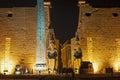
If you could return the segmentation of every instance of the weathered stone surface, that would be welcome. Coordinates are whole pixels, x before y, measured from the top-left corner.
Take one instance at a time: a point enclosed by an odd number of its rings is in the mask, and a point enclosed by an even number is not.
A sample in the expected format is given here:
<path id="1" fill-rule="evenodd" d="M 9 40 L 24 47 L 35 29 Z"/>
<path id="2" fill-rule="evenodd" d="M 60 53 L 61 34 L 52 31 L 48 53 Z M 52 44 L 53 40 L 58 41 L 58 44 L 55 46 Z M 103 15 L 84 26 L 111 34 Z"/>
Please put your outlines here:
<path id="1" fill-rule="evenodd" d="M 35 14 L 37 14 L 36 7 L 14 7 L 12 8 L 0 8 L 0 63 L 3 64 L 4 64 L 4 60 L 5 46 L 5 38 L 11 38 L 10 51 L 10 60 L 12 61 L 12 65 L 15 66 L 17 64 L 22 64 L 22 65 L 26 63 L 27 64 L 29 64 L 26 66 L 34 66 L 35 64 L 36 48 L 36 19 L 37 15 Z M 48 28 L 50 23 L 49 8 L 50 7 L 49 5 L 45 5 L 45 11 L 44 9 L 45 13 L 45 19 L 46 35 L 46 45 L 49 45 L 48 44 L 48 38 L 47 38 L 49 30 Z M 10 14 L 12 16 L 7 16 Z M 47 46 L 45 46 L 47 47 L 49 46 Z M 22 60 L 24 61 L 21 61 Z"/>
<path id="2" fill-rule="evenodd" d="M 119 48 L 120 42 L 119 44 L 120 36 L 120 15 L 120 8 L 97 8 L 90 6 L 92 5 L 86 4 L 82 4 L 82 6 L 79 2 L 79 19 L 77 32 L 79 36 L 82 50 L 83 52 L 83 60 L 88 60 L 92 62 L 95 69 L 96 66 L 97 71 L 102 72 L 104 72 L 104 69 L 108 67 L 113 67 L 114 71 L 118 71 L 120 64 L 119 66 L 120 56 L 119 58 L 120 52 L 120 46 Z"/>

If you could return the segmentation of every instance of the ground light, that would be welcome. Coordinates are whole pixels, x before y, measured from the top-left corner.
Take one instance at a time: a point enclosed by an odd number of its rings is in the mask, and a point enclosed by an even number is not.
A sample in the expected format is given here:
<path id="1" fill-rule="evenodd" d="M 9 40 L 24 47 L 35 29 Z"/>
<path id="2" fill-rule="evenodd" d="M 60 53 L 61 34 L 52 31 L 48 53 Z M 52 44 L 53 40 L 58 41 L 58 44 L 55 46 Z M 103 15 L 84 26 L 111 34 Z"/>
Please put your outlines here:
<path id="1" fill-rule="evenodd" d="M 97 63 L 93 63 L 94 73 L 97 73 L 98 71 L 98 67 Z"/>
<path id="2" fill-rule="evenodd" d="M 11 64 L 5 64 L 7 65 L 2 64 L 1 67 L 1 73 L 6 75 L 11 74 L 12 74 L 13 65 Z"/>
<path id="3" fill-rule="evenodd" d="M 114 68 L 115 72 L 120 72 L 120 63 L 119 62 L 115 62 L 114 64 Z"/>

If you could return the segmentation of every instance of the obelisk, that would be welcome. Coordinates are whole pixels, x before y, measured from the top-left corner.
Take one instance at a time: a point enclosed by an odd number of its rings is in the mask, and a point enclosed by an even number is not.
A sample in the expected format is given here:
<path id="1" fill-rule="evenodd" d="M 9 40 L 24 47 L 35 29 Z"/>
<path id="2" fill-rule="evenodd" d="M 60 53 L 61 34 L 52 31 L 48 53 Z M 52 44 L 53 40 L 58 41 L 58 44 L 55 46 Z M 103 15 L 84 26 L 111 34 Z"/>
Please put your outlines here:
<path id="1" fill-rule="evenodd" d="M 46 45 L 45 40 L 45 24 L 44 20 L 45 22 L 44 17 L 44 0 L 37 0 L 37 36 L 36 34 L 37 38 L 37 43 L 36 58 L 36 70 L 41 71 L 42 70 L 46 70 L 46 48 L 45 43 Z"/>

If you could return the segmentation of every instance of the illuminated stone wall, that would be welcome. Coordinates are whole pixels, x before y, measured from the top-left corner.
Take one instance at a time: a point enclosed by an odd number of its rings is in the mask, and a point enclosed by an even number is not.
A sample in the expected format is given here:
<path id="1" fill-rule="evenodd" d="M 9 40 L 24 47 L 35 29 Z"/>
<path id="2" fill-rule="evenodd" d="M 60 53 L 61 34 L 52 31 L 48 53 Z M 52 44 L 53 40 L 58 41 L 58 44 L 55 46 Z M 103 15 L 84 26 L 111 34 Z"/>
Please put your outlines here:
<path id="1" fill-rule="evenodd" d="M 49 34 L 46 36 L 48 36 L 46 40 L 48 40 L 46 46 L 47 46 L 46 49 L 47 53 L 48 52 L 48 48 L 50 44 L 49 45 L 50 37 L 50 33 L 51 35 L 52 33 L 55 40 L 54 44 L 55 44 L 57 51 L 57 55 L 55 63 L 55 69 L 58 69 L 59 65 L 59 59 L 58 61 L 59 57 L 60 52 L 59 54 L 60 46 L 60 42 L 59 41 L 55 36 L 55 34 L 54 29 L 49 29 L 48 32 Z M 48 64 L 48 53 L 46 54 L 47 62 L 47 66 Z"/>
<path id="2" fill-rule="evenodd" d="M 71 65 L 73 69 L 74 67 L 75 73 L 79 73 L 75 71 L 77 70 L 75 69 L 79 69 L 79 68 L 81 65 L 81 60 L 83 59 L 76 59 L 74 55 L 75 54 L 75 50 L 78 48 L 78 45 L 76 45 L 76 38 L 74 36 L 71 40 Z M 80 49 L 81 47 L 81 45 L 79 45 Z M 80 43 L 80 42 L 81 41 L 77 42 Z"/>
<path id="3" fill-rule="evenodd" d="M 35 56 L 36 40 L 36 12 L 35 14 L 36 10 L 35 8 L 29 8 L 25 7 L 27 8 L 20 7 L 22 8 L 18 7 L 19 8 L 13 7 L 15 8 L 1 8 L 0 11 L 0 33 L 1 31 L 0 40 L 1 40 L 0 43 L 1 44 L 0 47 L 1 47 L 0 52 L 1 55 L 0 56 L 5 53 L 5 39 L 7 38 L 11 38 L 10 54 L 9 58 L 11 61 L 12 66 L 16 67 L 14 66 L 17 64 L 30 64 L 27 66 L 32 66 L 34 61 Z M 4 62 L 1 62 L 1 64 L 4 64 Z M 23 62 L 20 61 L 22 60 Z M 4 60 L 4 57 L 3 58 Z"/>
<path id="4" fill-rule="evenodd" d="M 72 66 L 71 60 L 72 62 L 71 53 L 71 46 L 70 41 L 67 41 L 62 45 L 61 52 L 62 66 L 64 68 L 71 68 Z"/>
<path id="5" fill-rule="evenodd" d="M 74 52 L 75 42 L 75 38 L 72 38 L 71 41 L 71 65 L 74 69 Z M 77 63 L 76 62 L 76 64 L 77 64 Z"/>
<path id="6" fill-rule="evenodd" d="M 4 65 L 4 55 L 6 50 L 5 49 L 6 38 L 10 38 L 11 39 L 10 46 L 9 60 L 11 61 L 11 65 L 13 68 L 12 72 L 13 70 L 14 72 L 15 66 L 16 64 L 20 64 L 24 67 L 28 67 L 30 70 L 34 69 L 35 62 L 36 50 L 36 23 L 37 11 L 36 7 L 15 7 L 11 8 L 0 8 L 0 39 L 0 64 L 3 65 Z M 48 34 L 48 26 L 50 22 L 49 12 L 50 4 L 51 3 L 46 3 L 44 4 L 45 12 L 45 20 L 46 34 L 46 38 Z M 0 73 L 2 69 L 3 69 L 1 65 L 0 67 Z M 46 40 L 47 41 L 48 41 L 47 37 Z"/>
<path id="7" fill-rule="evenodd" d="M 79 19 L 77 32 L 80 34 L 78 34 L 79 36 L 81 45 L 83 54 L 83 60 L 88 61 L 88 60 L 92 62 L 94 67 L 94 69 L 96 72 L 100 72 L 103 73 L 105 69 L 105 68 L 110 67 L 112 68 L 113 66 L 114 71 L 118 71 L 119 67 L 120 55 L 119 51 L 120 49 L 120 39 L 120 8 L 97 8 L 90 6 L 92 5 L 86 4 L 84 0 L 80 0 L 79 3 Z"/>

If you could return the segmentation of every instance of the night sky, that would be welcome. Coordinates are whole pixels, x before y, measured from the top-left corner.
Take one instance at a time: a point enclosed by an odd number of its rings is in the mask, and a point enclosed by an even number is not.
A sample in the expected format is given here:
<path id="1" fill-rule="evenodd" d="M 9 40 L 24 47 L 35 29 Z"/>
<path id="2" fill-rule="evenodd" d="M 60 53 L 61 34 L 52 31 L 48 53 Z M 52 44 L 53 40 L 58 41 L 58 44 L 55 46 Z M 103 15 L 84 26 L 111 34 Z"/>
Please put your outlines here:
<path id="1" fill-rule="evenodd" d="M 52 23 L 54 30 L 55 28 L 55 33 L 57 38 L 60 39 L 61 44 L 62 43 L 69 39 L 73 37 L 77 28 L 78 22 L 78 11 L 77 0 L 51 0 L 52 5 L 51 14 L 51 25 Z"/>

